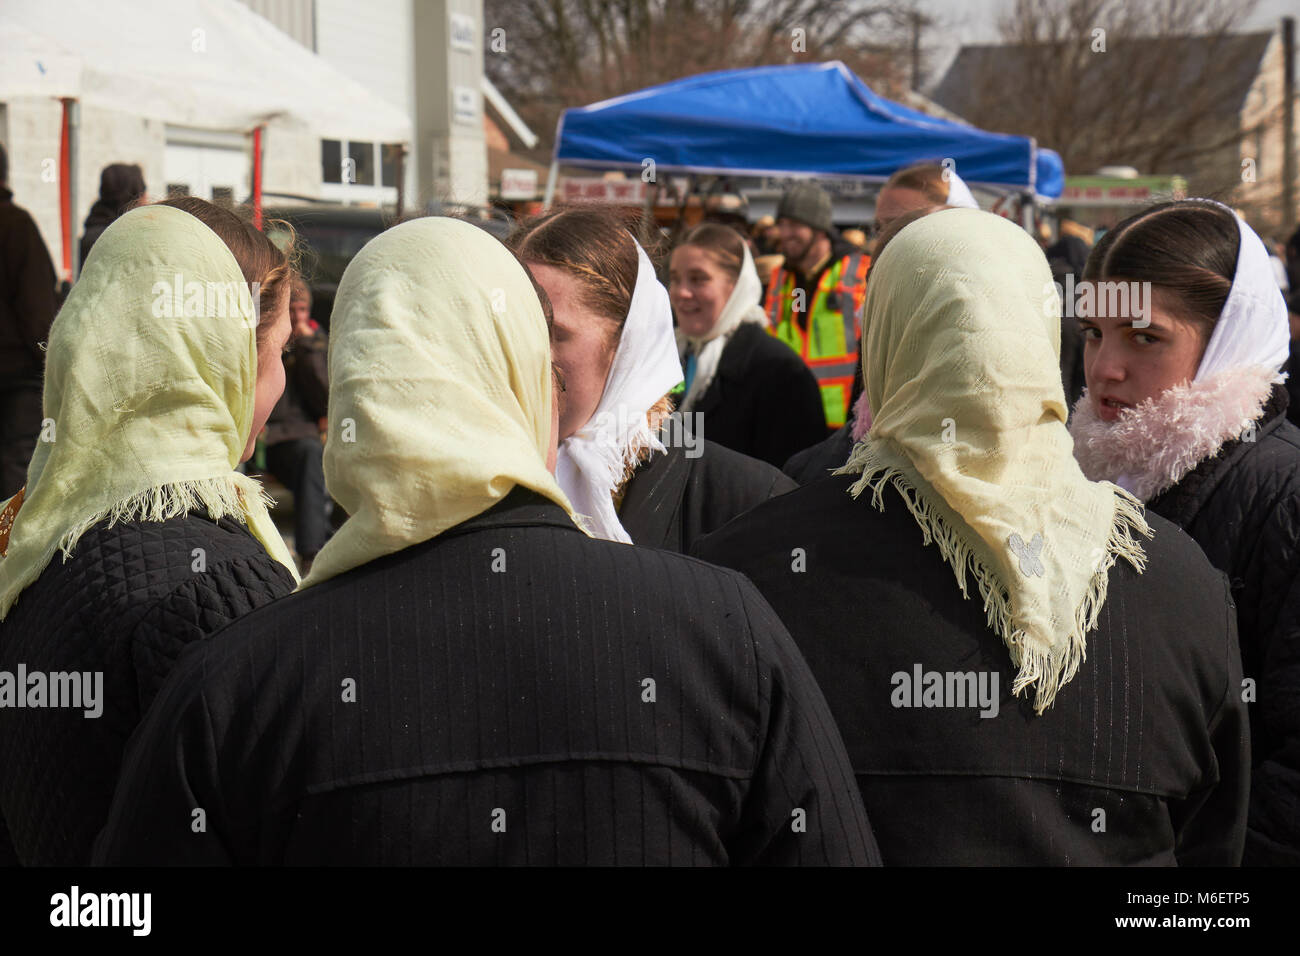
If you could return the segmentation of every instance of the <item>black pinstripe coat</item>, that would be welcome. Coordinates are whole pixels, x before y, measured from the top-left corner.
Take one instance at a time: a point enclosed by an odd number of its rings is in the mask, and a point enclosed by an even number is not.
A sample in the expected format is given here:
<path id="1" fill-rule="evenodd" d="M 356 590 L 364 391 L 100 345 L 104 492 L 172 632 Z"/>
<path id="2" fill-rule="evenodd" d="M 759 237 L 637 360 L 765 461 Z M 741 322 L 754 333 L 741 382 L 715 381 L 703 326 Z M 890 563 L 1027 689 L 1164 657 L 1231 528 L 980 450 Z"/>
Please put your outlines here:
<path id="1" fill-rule="evenodd" d="M 436 538 L 385 557 L 253 613 L 202 646 L 168 683 L 132 748 L 95 859 L 107 863 L 402 864 L 872 864 L 879 858 L 841 741 L 815 682 L 774 613 L 741 576 L 671 553 L 586 538 L 557 506 L 519 487 L 497 506 Z"/>
<path id="2" fill-rule="evenodd" d="M 937 547 L 923 545 L 921 531 L 896 489 L 886 486 L 883 512 L 847 493 L 856 475 L 822 479 L 761 505 L 698 543 L 695 555 L 746 573 L 785 621 L 819 682 L 841 729 L 886 865 L 1238 864 L 1245 844 L 1250 751 L 1236 618 L 1227 582 L 1182 530 L 1149 513 L 1155 539 L 1142 539 L 1149 564 L 1142 575 L 1122 560 L 1110 571 L 1108 593 L 1097 628 L 1087 636 L 1086 661 L 1041 717 L 1010 690 L 1017 671 L 1002 640 L 989 628 L 978 589 L 967 577 L 972 599 L 965 599 Z M 971 699 L 969 673 L 991 691 L 989 707 Z"/>

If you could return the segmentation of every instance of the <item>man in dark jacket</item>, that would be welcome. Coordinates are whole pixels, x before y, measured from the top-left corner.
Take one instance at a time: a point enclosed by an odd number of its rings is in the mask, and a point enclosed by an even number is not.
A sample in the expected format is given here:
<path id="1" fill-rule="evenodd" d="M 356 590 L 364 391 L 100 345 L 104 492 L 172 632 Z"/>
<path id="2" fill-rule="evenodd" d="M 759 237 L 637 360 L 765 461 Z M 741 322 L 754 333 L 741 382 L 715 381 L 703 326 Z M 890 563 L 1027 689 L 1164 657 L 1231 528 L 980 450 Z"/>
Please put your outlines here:
<path id="1" fill-rule="evenodd" d="M 40 343 L 47 340 L 56 309 L 55 298 L 56 277 L 48 250 L 31 215 L 13 203 L 8 183 L 8 159 L 4 147 L 0 145 L 0 502 L 15 494 L 25 484 L 27 468 L 41 430 L 42 386 L 44 358 Z"/>
<path id="2" fill-rule="evenodd" d="M 146 186 L 140 165 L 116 163 L 102 168 L 99 195 L 84 223 L 84 230 L 80 243 L 80 260 L 83 265 L 92 247 L 108 226 L 130 208 L 145 197 Z"/>
<path id="3" fill-rule="evenodd" d="M 322 459 L 321 422 L 326 417 L 328 398 L 328 338 L 310 318 L 311 294 L 305 283 L 298 279 L 291 285 L 290 316 L 293 325 L 292 348 L 284 357 L 285 390 L 266 421 L 267 469 L 291 491 L 294 501 L 294 544 L 302 573 L 306 574 L 328 535 L 328 497 L 325 487 Z"/>
<path id="4" fill-rule="evenodd" d="M 139 734 L 95 856 L 109 864 L 566 864 L 617 865 L 868 864 L 879 860 L 843 747 L 820 692 L 782 625 L 744 577 L 664 551 L 589 538 L 576 527 L 553 475 L 558 429 L 546 322 L 526 271 L 501 244 L 468 222 L 429 217 L 397 225 L 366 245 L 344 274 L 331 324 L 331 427 L 341 429 L 325 450 L 332 493 L 352 515 L 321 553 L 305 588 L 207 641 L 180 668 Z"/>

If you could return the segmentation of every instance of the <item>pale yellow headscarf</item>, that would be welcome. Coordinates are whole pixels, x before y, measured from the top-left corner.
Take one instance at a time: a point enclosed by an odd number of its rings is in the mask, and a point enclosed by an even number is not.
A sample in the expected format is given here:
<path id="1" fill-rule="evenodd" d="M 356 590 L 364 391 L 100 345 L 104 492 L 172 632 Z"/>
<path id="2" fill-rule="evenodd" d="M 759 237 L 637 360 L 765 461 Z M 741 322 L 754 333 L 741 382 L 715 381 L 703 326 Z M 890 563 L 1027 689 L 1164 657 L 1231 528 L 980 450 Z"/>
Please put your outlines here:
<path id="1" fill-rule="evenodd" d="M 885 483 L 892 481 L 920 525 L 926 545 L 933 540 L 953 569 L 964 596 L 968 568 L 978 583 L 990 626 L 1001 636 L 1019 670 L 1012 692 L 1034 685 L 1038 713 L 1046 709 L 1086 656 L 1085 635 L 1095 626 L 1106 595 L 1109 569 L 1121 556 L 1141 572 L 1146 556 L 1134 532 L 1151 537 L 1140 503 L 1114 484 L 1088 482 L 1074 459 L 1059 365 L 1060 307 L 1048 265 L 1034 240 L 1011 222 L 978 210 L 942 210 L 912 223 L 895 236 L 873 266 L 866 301 L 863 368 L 874 419 L 870 429 L 838 474 L 862 474 L 850 491 L 855 497 L 870 488 L 879 508 Z"/>
<path id="2" fill-rule="evenodd" d="M 522 266 L 497 240 L 470 223 L 444 218 L 422 218 L 398 225 L 370 241 L 353 260 L 341 279 L 331 320 L 329 430 L 324 456 L 326 487 L 351 516 L 317 556 L 304 588 L 428 539 L 488 509 L 520 484 L 574 512 L 545 463 L 550 437 L 553 386 L 548 329 L 539 300 Z"/>
<path id="3" fill-rule="evenodd" d="M 169 206 L 144 206 L 119 217 L 100 237 L 53 325 L 46 358 L 43 432 L 29 467 L 25 497 L 13 524 L 6 557 L 0 559 L 0 620 L 61 549 L 67 558 L 84 532 L 104 519 L 161 521 L 202 505 L 214 519 L 229 516 L 246 523 L 272 557 L 295 574 L 292 560 L 267 511 L 259 482 L 235 472 L 252 426 L 257 365 L 256 312 L 233 254 L 217 235 L 195 217 Z"/>

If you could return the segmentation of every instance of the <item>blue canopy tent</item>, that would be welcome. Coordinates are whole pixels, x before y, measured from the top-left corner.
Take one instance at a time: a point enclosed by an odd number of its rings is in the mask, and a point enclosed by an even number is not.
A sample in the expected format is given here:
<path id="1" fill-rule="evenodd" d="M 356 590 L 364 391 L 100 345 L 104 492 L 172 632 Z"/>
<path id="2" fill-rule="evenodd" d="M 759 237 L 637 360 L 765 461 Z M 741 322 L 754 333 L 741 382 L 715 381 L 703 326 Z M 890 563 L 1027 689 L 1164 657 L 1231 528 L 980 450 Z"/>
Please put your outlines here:
<path id="1" fill-rule="evenodd" d="M 707 173 L 764 176 L 816 176 L 882 181 L 896 170 L 913 162 L 949 158 L 967 184 L 1050 199 L 1059 196 L 1064 186 L 1064 167 L 1056 152 L 1039 148 L 1031 137 L 992 133 L 922 113 L 878 96 L 840 61 L 814 64 L 769 66 L 696 75 L 564 112 L 560 118 L 545 202 L 551 204 L 559 165 L 642 170 L 645 159 L 654 159 L 656 172 Z"/>

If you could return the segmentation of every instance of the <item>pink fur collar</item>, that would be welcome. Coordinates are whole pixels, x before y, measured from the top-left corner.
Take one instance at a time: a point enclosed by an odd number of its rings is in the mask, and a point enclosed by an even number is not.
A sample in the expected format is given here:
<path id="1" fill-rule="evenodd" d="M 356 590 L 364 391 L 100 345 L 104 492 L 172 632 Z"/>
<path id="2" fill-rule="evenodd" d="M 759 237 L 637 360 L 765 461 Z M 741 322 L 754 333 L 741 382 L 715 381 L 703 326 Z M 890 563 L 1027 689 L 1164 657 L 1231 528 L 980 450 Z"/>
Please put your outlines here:
<path id="1" fill-rule="evenodd" d="M 853 425 L 851 429 L 851 438 L 854 443 L 858 442 L 868 431 L 872 423 L 873 417 L 865 388 L 854 405 L 854 414 Z"/>
<path id="2" fill-rule="evenodd" d="M 1176 484 L 1202 461 L 1216 454 L 1227 441 L 1240 437 L 1261 414 L 1274 384 L 1283 380 L 1280 374 L 1263 366 L 1232 368 L 1199 382 L 1173 387 L 1125 412 L 1113 423 L 1104 422 L 1097 416 L 1086 390 L 1075 406 L 1070 425 L 1076 459 L 1088 479 L 1111 481 L 1125 488 L 1145 503 Z"/>

